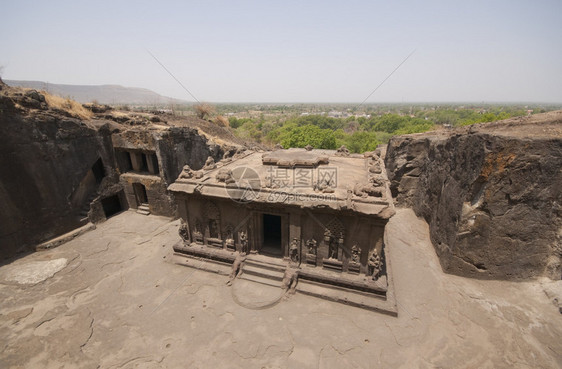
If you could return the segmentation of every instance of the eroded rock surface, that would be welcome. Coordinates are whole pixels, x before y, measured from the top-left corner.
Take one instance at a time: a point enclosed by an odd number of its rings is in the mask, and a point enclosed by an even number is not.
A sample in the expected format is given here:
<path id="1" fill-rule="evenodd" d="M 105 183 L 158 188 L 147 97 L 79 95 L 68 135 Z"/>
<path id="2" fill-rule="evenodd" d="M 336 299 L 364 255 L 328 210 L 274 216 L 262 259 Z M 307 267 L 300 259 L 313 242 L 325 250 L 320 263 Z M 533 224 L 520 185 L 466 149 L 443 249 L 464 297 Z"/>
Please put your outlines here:
<path id="1" fill-rule="evenodd" d="M 410 207 L 430 224 L 431 239 L 437 251 L 443 269 L 450 273 L 474 277 L 512 279 L 546 276 L 555 279 L 561 279 L 562 230 L 562 110 L 528 117 L 455 129 L 393 137 L 389 143 L 385 160 L 393 194 L 400 206 Z"/>
<path id="2" fill-rule="evenodd" d="M 175 208 L 166 187 L 175 180 L 185 164 L 197 169 L 201 168 L 209 156 L 219 160 L 228 152 L 244 144 L 226 129 L 198 119 L 159 114 L 115 111 L 109 107 L 90 104 L 84 106 L 70 100 L 60 99 L 62 105 L 49 105 L 48 93 L 9 87 L 0 81 L 0 202 L 2 206 L 0 213 L 0 259 L 8 258 L 19 252 L 25 251 L 44 241 L 78 228 L 88 221 L 97 222 L 105 219 L 104 201 L 118 195 L 122 211 L 137 201 L 132 191 L 132 182 L 144 181 L 151 213 L 161 215 L 174 216 Z M 133 153 L 154 153 L 158 164 L 153 177 L 140 172 L 142 179 L 122 176 L 126 172 L 115 152 L 119 149 L 131 149 Z"/>

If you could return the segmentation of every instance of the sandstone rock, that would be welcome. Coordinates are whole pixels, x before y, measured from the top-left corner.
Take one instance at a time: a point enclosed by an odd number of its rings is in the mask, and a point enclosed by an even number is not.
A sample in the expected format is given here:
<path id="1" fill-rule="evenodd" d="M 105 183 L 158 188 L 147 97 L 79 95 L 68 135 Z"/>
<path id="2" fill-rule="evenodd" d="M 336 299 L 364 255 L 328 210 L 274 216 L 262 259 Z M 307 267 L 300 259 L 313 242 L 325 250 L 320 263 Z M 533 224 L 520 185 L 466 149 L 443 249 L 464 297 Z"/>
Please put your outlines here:
<path id="1" fill-rule="evenodd" d="M 422 216 L 430 225 L 431 238 L 444 270 L 450 273 L 481 278 L 515 279 L 545 276 L 555 279 L 561 279 L 562 236 L 560 232 L 562 225 L 562 124 L 562 111 L 449 130 L 393 137 L 389 143 L 385 161 L 392 192 L 400 206 L 412 207 L 418 216 Z"/>

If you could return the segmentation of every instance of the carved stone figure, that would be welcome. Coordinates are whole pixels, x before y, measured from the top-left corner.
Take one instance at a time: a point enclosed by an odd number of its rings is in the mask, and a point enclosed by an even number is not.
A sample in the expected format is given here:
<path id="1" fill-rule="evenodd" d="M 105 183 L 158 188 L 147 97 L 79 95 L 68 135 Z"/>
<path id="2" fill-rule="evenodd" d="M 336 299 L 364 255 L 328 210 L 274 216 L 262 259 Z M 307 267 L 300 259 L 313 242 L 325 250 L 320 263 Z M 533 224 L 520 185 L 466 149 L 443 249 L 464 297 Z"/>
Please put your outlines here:
<path id="1" fill-rule="evenodd" d="M 306 245 L 308 249 L 308 253 L 314 255 L 318 254 L 317 253 L 317 241 L 313 238 L 311 239 L 309 239 L 306 243 Z"/>
<path id="2" fill-rule="evenodd" d="M 378 162 L 374 162 L 369 168 L 369 172 L 372 173 L 378 174 L 382 173 L 382 169 L 379 163 Z"/>
<path id="3" fill-rule="evenodd" d="M 348 265 L 348 273 L 357 274 L 357 276 L 360 272 L 360 261 L 361 251 L 360 247 L 356 244 L 354 244 L 351 249 L 350 259 Z"/>
<path id="4" fill-rule="evenodd" d="M 232 285 L 233 281 L 241 275 L 243 271 L 243 267 L 244 263 L 245 262 L 247 257 L 245 252 L 244 254 L 243 252 L 237 255 L 233 263 L 230 275 L 229 274 L 229 279 L 227 282 L 228 286 Z"/>
<path id="5" fill-rule="evenodd" d="M 292 262 L 296 262 L 295 263 L 299 261 L 299 257 L 298 252 L 299 251 L 298 246 L 299 241 L 297 238 L 293 238 L 293 239 L 291 242 L 289 249 L 289 256 Z"/>
<path id="6" fill-rule="evenodd" d="M 335 155 L 338 156 L 349 156 L 350 154 L 349 150 L 347 149 L 345 145 L 343 145 L 339 148 L 338 148 Z"/>
<path id="7" fill-rule="evenodd" d="M 374 175 L 369 178 L 369 179 L 372 184 L 377 187 L 381 187 L 384 186 L 385 180 L 381 175 Z"/>
<path id="8" fill-rule="evenodd" d="M 182 169 L 182 171 L 179 176 L 179 179 L 189 179 L 193 177 L 193 171 L 190 167 L 189 165 L 184 165 Z"/>
<path id="9" fill-rule="evenodd" d="M 384 188 L 380 187 L 378 187 L 370 183 L 368 184 L 361 184 L 357 183 L 354 188 L 354 189 L 353 193 L 357 196 L 359 196 L 363 198 L 366 198 L 370 196 L 375 197 L 382 197 Z"/>
<path id="10" fill-rule="evenodd" d="M 329 193 L 333 193 L 336 186 L 335 181 L 332 179 L 326 180 L 328 179 L 324 179 L 319 181 L 314 184 L 313 189 L 317 192 Z"/>
<path id="11" fill-rule="evenodd" d="M 286 291 L 286 294 L 293 294 L 295 293 L 298 280 L 298 269 L 295 268 L 290 266 L 287 266 L 285 270 L 282 282 L 282 286 L 281 286 L 284 291 Z"/>
<path id="12" fill-rule="evenodd" d="M 214 160 L 210 155 L 207 159 L 203 168 L 205 170 L 211 170 L 216 168 L 216 165 Z"/>
<path id="13" fill-rule="evenodd" d="M 230 161 L 234 155 L 237 151 L 237 148 L 232 147 L 232 148 L 225 150 L 222 159 L 224 161 Z"/>
<path id="14" fill-rule="evenodd" d="M 241 231 L 239 234 L 239 240 L 241 247 L 241 252 L 246 253 L 248 252 L 248 242 L 247 235 L 245 231 Z"/>
<path id="15" fill-rule="evenodd" d="M 182 218 L 181 223 L 178 232 L 184 243 L 189 243 L 189 232 L 187 223 Z"/>
<path id="16" fill-rule="evenodd" d="M 210 219 L 208 223 L 209 229 L 209 237 L 214 238 L 218 238 L 219 236 L 219 234 L 218 223 L 216 219 Z"/>
<path id="17" fill-rule="evenodd" d="M 329 242 L 331 237 L 331 233 L 329 229 L 327 228 L 325 228 L 324 233 L 324 240 L 327 244 Z"/>
<path id="18" fill-rule="evenodd" d="M 227 250 L 234 250 L 235 248 L 235 244 L 234 237 L 232 229 L 232 226 L 228 225 L 230 226 L 227 226 L 224 237 Z"/>
<path id="19" fill-rule="evenodd" d="M 373 250 L 369 256 L 368 263 L 369 273 L 372 277 L 373 280 L 377 280 L 379 277 L 379 275 L 382 270 L 383 263 L 378 253 L 375 248 L 375 250 Z"/>
<path id="20" fill-rule="evenodd" d="M 328 258 L 334 259 L 338 259 L 338 244 L 337 240 L 333 237 L 330 237 L 329 246 Z"/>
<path id="21" fill-rule="evenodd" d="M 360 261 L 361 249 L 356 245 L 358 244 L 354 244 L 351 249 L 351 262 L 355 263 L 359 263 Z"/>
<path id="22" fill-rule="evenodd" d="M 233 177 L 232 170 L 224 168 L 221 168 L 215 177 L 218 182 L 223 182 L 227 184 L 235 183 L 235 179 Z"/>

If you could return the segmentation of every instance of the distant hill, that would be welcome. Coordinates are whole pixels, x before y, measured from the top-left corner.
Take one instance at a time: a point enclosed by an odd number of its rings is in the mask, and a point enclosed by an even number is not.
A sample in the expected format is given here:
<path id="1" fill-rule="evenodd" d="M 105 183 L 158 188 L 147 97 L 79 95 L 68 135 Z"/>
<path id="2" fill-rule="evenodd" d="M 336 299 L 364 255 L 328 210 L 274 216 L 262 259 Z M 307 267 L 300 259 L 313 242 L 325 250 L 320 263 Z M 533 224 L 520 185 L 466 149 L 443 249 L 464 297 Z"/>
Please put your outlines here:
<path id="1" fill-rule="evenodd" d="M 5 83 L 11 86 L 37 89 L 46 91 L 52 94 L 64 97 L 69 97 L 79 102 L 84 103 L 92 102 L 94 100 L 101 104 L 133 104 L 146 105 L 169 104 L 185 104 L 189 102 L 164 96 L 145 88 L 125 87 L 118 85 L 78 85 L 56 84 L 39 81 L 3 80 Z"/>

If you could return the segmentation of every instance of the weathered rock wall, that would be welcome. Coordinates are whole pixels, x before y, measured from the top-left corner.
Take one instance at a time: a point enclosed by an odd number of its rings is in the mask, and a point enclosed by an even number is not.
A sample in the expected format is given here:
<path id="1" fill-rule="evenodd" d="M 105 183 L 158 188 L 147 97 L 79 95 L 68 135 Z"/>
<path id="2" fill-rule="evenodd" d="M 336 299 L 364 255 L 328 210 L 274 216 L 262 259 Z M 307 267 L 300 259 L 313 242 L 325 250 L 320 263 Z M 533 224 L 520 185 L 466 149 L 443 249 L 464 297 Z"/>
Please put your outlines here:
<path id="1" fill-rule="evenodd" d="M 410 207 L 429 223 L 431 238 L 444 270 L 454 274 L 481 278 L 516 279 L 545 276 L 555 279 L 561 279 L 562 232 L 562 111 L 545 115 L 453 130 L 393 137 L 389 143 L 385 160 L 393 194 L 399 206 Z"/>
<path id="2" fill-rule="evenodd" d="M 45 112 L 26 117 L 3 110 L 0 114 L 0 136 L 2 140 L 0 147 L 0 201 L 3 205 L 0 215 L 0 258 L 5 258 L 29 246 L 79 227 L 80 220 L 75 207 L 82 204 L 73 204 L 81 183 L 96 161 L 101 158 L 105 165 L 112 166 L 113 158 L 108 133 L 99 132 L 72 118 L 64 118 Z"/>
<path id="3" fill-rule="evenodd" d="M 211 155 L 217 162 L 221 159 L 224 153 L 224 148 L 210 141 L 204 136 L 199 134 L 197 129 L 185 127 L 174 127 L 158 133 L 158 139 L 156 142 L 158 149 L 162 166 L 164 170 L 164 179 L 167 185 L 171 184 L 176 180 L 184 165 L 190 165 L 191 168 L 197 170 L 202 168 L 207 158 Z"/>

